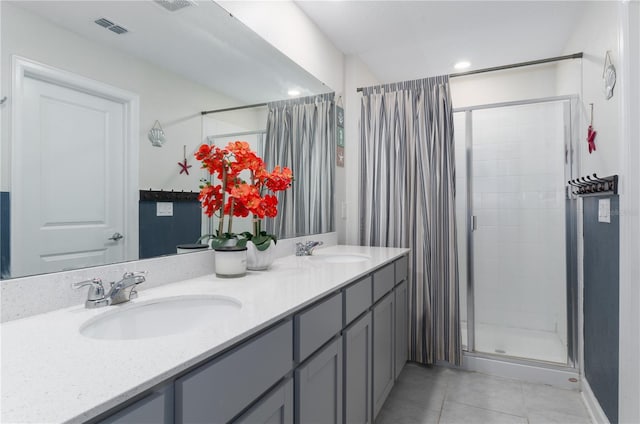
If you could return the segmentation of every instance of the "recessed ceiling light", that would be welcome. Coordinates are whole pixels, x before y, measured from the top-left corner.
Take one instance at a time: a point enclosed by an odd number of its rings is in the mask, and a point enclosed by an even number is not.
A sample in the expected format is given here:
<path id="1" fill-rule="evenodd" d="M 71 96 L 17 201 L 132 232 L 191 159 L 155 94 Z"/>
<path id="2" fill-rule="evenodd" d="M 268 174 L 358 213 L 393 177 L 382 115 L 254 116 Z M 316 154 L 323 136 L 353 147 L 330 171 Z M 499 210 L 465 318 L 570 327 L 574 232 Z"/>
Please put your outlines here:
<path id="1" fill-rule="evenodd" d="M 299 90 L 293 89 L 292 89 L 288 91 L 288 95 L 291 96 L 299 96 L 301 94 Z"/>
<path id="2" fill-rule="evenodd" d="M 467 61 L 458 61 L 454 66 L 455 69 L 460 70 L 469 68 L 471 64 Z"/>

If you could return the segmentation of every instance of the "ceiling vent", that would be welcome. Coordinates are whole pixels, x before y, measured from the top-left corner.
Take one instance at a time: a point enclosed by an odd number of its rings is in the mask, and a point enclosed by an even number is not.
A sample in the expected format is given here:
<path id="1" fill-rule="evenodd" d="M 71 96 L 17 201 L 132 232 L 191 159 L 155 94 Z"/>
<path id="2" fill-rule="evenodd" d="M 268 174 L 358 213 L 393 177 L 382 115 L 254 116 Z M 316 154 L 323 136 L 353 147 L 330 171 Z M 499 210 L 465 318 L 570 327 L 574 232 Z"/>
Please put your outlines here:
<path id="1" fill-rule="evenodd" d="M 123 34 L 128 32 L 129 31 L 125 28 L 121 26 L 117 25 L 114 25 L 108 28 L 111 32 L 112 31 L 117 34 Z"/>
<path id="2" fill-rule="evenodd" d="M 114 23 L 105 18 L 101 18 L 94 21 L 97 24 L 105 28 L 109 28 L 109 27 L 114 25 Z"/>
<path id="3" fill-rule="evenodd" d="M 161 6 L 170 12 L 174 12 L 187 7 L 194 5 L 194 2 L 190 0 L 154 0 L 157 4 Z"/>
<path id="4" fill-rule="evenodd" d="M 129 31 L 125 28 L 119 25 L 115 24 L 111 21 L 105 18 L 100 18 L 94 21 L 94 22 L 100 26 L 105 28 L 117 34 L 124 34 L 128 32 Z"/>

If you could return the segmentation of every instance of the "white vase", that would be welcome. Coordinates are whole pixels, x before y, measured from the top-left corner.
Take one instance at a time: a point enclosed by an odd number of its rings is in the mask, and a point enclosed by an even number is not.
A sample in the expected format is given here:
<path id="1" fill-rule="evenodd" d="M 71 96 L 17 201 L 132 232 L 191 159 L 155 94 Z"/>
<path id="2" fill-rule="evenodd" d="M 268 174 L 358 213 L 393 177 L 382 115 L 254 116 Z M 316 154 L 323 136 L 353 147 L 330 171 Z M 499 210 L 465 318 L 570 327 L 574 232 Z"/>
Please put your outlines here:
<path id="1" fill-rule="evenodd" d="M 276 247 L 274 242 L 271 239 L 269 246 L 266 250 L 262 251 L 258 250 L 252 241 L 248 241 L 246 246 L 247 248 L 247 270 L 267 270 L 276 258 L 275 254 L 276 252 Z"/>
<path id="2" fill-rule="evenodd" d="M 236 278 L 246 275 L 247 265 L 247 247 L 228 246 L 215 248 L 215 254 L 214 258 L 215 262 L 215 268 L 216 276 L 224 278 Z"/>

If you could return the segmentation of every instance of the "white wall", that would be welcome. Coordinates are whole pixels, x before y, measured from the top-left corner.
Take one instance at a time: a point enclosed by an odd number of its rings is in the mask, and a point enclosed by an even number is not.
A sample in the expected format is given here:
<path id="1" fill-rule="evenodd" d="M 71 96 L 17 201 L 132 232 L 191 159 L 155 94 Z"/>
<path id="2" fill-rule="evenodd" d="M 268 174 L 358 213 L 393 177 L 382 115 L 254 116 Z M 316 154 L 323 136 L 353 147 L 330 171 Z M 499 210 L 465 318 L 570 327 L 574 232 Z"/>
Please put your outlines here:
<path id="1" fill-rule="evenodd" d="M 602 78 L 602 74 L 606 50 L 610 51 L 614 65 L 619 64 L 618 33 L 618 2 L 606 1 L 586 2 L 585 13 L 578 22 L 573 33 L 564 50 L 565 54 L 583 51 L 582 71 L 578 78 L 574 73 L 558 72 L 558 90 L 563 90 L 568 86 L 575 86 L 576 82 L 580 82 L 582 122 L 580 137 L 580 174 L 584 175 L 596 172 L 600 177 L 618 173 L 619 125 L 619 86 L 614 91 L 614 98 L 605 100 Z M 586 146 L 586 134 L 590 112 L 590 103 L 594 103 L 594 127 L 597 132 L 596 142 L 597 150 L 590 155 Z"/>
<path id="2" fill-rule="evenodd" d="M 453 107 L 458 108 L 531 99 L 537 99 L 565 95 L 579 94 L 580 86 L 576 84 L 557 87 L 558 69 L 559 65 L 555 63 L 545 64 L 453 78 L 450 80 L 450 84 Z M 563 62 L 574 81 L 579 81 L 579 60 L 571 60 Z"/>
<path id="3" fill-rule="evenodd" d="M 619 5 L 621 33 L 620 42 L 620 66 L 618 66 L 620 78 L 617 94 L 620 104 L 620 147 L 619 152 L 621 184 L 620 211 L 620 304 L 619 409 L 619 422 L 624 423 L 640 423 L 640 350 L 640 286 L 638 282 L 640 271 L 640 145 L 637 138 L 640 133 L 640 57 L 640 2 L 624 2 Z"/>
<path id="4" fill-rule="evenodd" d="M 328 86 L 328 91 L 342 92 L 344 83 L 343 70 L 343 55 L 303 12 L 292 0 L 282 0 L 280 1 L 217 1 L 220 5 L 272 45 L 278 49 L 311 74 Z"/>
<path id="5" fill-rule="evenodd" d="M 10 97 L 11 55 L 15 54 L 136 93 L 140 96 L 140 173 L 139 180 L 141 189 L 198 191 L 200 173 L 191 155 L 202 140 L 202 119 L 199 111 L 232 106 L 239 102 L 136 58 L 90 41 L 6 2 L 0 2 L 2 9 L 2 94 Z M 2 159 L 1 190 L 8 190 L 10 185 L 10 144 L 8 123 L 10 110 L 9 105 L 3 105 L 2 110 Z M 247 128 L 257 126 L 264 129 L 265 122 L 257 122 L 258 115 L 251 111 L 225 113 L 222 119 Z M 166 133 L 167 143 L 161 148 L 153 147 L 147 139 L 147 133 L 157 119 Z M 189 161 L 193 166 L 190 170 L 191 175 L 179 174 L 178 162 L 183 159 L 183 148 L 185 144 Z"/>

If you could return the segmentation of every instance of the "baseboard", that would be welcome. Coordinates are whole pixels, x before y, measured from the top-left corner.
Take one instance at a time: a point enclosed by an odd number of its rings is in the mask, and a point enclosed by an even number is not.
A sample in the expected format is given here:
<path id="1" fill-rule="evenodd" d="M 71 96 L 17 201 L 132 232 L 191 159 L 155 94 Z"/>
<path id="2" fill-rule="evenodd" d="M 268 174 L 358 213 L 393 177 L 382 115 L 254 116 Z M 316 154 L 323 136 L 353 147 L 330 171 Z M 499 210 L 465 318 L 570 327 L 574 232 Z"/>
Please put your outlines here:
<path id="1" fill-rule="evenodd" d="M 600 405 L 587 380 L 583 375 L 582 382 L 582 394 L 583 400 L 586 406 L 589 413 L 591 419 L 593 423 L 600 424 L 610 424 L 610 422 Z"/>

